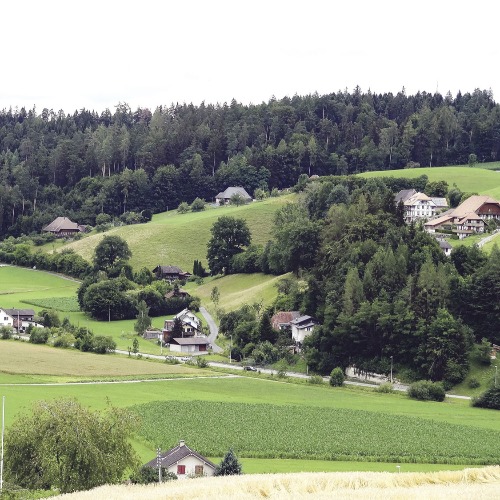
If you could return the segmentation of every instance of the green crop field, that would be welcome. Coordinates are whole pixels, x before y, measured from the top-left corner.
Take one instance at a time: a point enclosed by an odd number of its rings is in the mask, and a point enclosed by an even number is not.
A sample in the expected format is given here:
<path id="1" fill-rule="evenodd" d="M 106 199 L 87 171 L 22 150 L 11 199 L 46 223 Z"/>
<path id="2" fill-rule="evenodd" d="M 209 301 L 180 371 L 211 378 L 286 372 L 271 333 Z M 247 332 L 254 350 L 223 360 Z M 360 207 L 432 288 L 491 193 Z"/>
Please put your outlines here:
<path id="1" fill-rule="evenodd" d="M 239 207 L 227 206 L 207 209 L 201 212 L 178 214 L 176 210 L 154 215 L 152 221 L 148 223 L 115 228 L 105 233 L 94 234 L 59 248 L 71 248 L 90 262 L 95 247 L 105 235 L 118 235 L 126 240 L 133 254 L 130 263 L 135 270 L 145 266 L 152 269 L 159 264 L 168 265 L 177 265 L 187 272 L 192 270 L 194 260 L 201 260 L 206 267 L 206 247 L 210 237 L 210 230 L 214 222 L 221 216 L 225 215 L 245 219 L 251 232 L 253 243 L 265 245 L 271 237 L 272 223 L 275 212 L 282 206 L 295 200 L 294 194 L 273 198 Z M 43 247 L 46 251 L 53 251 L 49 243 Z"/>
<path id="2" fill-rule="evenodd" d="M 450 189 L 455 183 L 459 189 L 465 192 L 476 192 L 480 194 L 492 196 L 493 198 L 500 199 L 500 172 L 483 168 L 476 167 L 472 168 L 464 166 L 453 166 L 451 167 L 439 167 L 395 170 L 366 172 L 358 175 L 368 178 L 387 177 L 394 177 L 415 178 L 423 175 L 427 175 L 430 181 L 436 181 L 445 180 L 448 184 Z"/>
<path id="3" fill-rule="evenodd" d="M 150 403 L 132 408 L 142 419 L 141 433 L 149 443 L 159 443 L 163 449 L 175 445 L 175 440 L 164 434 L 164 429 L 175 415 L 183 415 L 183 437 L 203 454 L 221 457 L 230 446 L 242 456 L 261 458 L 284 458 L 330 460 L 480 464 L 497 464 L 500 460 L 500 432 L 398 415 L 390 415 L 362 410 L 331 408 L 313 408 L 302 406 L 195 401 L 184 402 L 171 401 Z"/>
<path id="4" fill-rule="evenodd" d="M 20 385 L 18 376 L 5 374 L 1 379 L 0 395 L 6 395 L 6 422 L 8 427 L 13 424 L 16 414 L 21 411 L 29 411 L 34 400 L 72 397 L 93 409 L 102 410 L 110 404 L 120 407 L 129 407 L 155 402 L 173 402 L 173 409 L 181 402 L 203 401 L 207 405 L 224 412 L 255 407 L 254 426 L 263 419 L 262 426 L 269 417 L 276 421 L 276 415 L 283 415 L 283 410 L 292 407 L 295 415 L 309 415 L 310 424 L 301 425 L 299 433 L 313 438 L 317 424 L 323 428 L 320 421 L 333 411 L 344 410 L 365 418 L 356 421 L 358 425 L 370 429 L 373 421 L 379 424 L 385 421 L 388 429 L 400 419 L 406 425 L 409 421 L 413 427 L 405 428 L 415 431 L 426 446 L 432 446 L 424 431 L 431 429 L 442 429 L 449 434 L 451 428 L 467 437 L 474 433 L 483 438 L 493 435 L 497 444 L 497 435 L 500 431 L 500 422 L 495 411 L 471 408 L 466 400 L 448 400 L 443 403 L 422 402 L 411 400 L 401 394 L 381 394 L 369 389 L 336 388 L 289 384 L 277 381 L 243 378 L 174 378 L 170 380 L 129 383 L 102 384 Z M 163 443 L 173 443 L 184 438 L 190 425 L 176 415 L 171 415 L 166 425 L 158 425 L 163 431 Z M 134 445 L 144 462 L 152 458 L 156 444 L 137 436 Z M 227 431 L 212 420 L 212 413 L 198 415 L 203 421 L 203 434 L 209 425 L 215 425 L 220 431 L 215 437 L 215 445 L 223 438 Z M 301 459 L 293 462 L 296 470 L 339 470 L 322 467 L 319 463 Z M 369 467 L 385 470 L 386 465 L 345 464 L 338 462 L 340 470 L 365 470 Z M 266 440 L 265 432 L 257 431 L 252 438 L 257 441 Z M 330 422 L 325 437 L 335 430 L 335 422 Z M 282 462 L 276 461 L 274 466 L 279 470 L 285 470 Z M 432 466 L 422 465 L 419 470 L 432 470 Z M 251 417 L 242 414 L 242 422 L 246 423 Z M 170 426 L 173 418 L 183 425 Z M 285 431 L 282 438 L 286 444 L 289 438 Z M 253 468 L 254 472 L 264 472 L 268 469 Z M 472 450 L 483 449 L 483 445 L 478 448 L 471 445 Z M 221 414 L 215 417 L 222 420 L 226 417 Z M 242 425 L 242 434 L 247 432 Z M 259 467 L 256 461 L 252 467 Z"/>

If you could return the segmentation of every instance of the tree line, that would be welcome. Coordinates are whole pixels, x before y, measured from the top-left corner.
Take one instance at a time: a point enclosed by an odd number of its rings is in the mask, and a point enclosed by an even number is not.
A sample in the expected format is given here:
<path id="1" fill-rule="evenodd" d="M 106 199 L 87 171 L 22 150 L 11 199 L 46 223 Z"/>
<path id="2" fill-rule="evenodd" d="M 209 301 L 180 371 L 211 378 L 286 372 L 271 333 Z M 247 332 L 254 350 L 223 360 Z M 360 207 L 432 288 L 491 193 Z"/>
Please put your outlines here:
<path id="1" fill-rule="evenodd" d="M 293 186 L 301 174 L 335 175 L 374 170 L 467 163 L 471 154 L 480 162 L 498 160 L 500 144 L 500 109 L 490 92 L 478 90 L 454 96 L 421 92 L 408 96 L 405 92 L 381 94 L 363 92 L 357 87 L 354 91 L 271 99 L 258 105 L 243 105 L 233 100 L 230 104 L 206 105 L 179 104 L 132 111 L 127 104 L 119 103 L 113 113 L 108 109 L 101 114 L 83 109 L 70 114 L 43 109 L 41 113 L 23 108 L 0 111 L 0 233 L 16 235 L 38 231 L 55 216 L 65 214 L 81 223 L 94 225 L 96 216 L 101 212 L 116 217 L 128 212 L 161 211 L 176 207 L 183 201 L 191 203 L 196 197 L 209 200 L 229 185 L 242 185 L 252 194 L 257 189 L 269 190 Z"/>

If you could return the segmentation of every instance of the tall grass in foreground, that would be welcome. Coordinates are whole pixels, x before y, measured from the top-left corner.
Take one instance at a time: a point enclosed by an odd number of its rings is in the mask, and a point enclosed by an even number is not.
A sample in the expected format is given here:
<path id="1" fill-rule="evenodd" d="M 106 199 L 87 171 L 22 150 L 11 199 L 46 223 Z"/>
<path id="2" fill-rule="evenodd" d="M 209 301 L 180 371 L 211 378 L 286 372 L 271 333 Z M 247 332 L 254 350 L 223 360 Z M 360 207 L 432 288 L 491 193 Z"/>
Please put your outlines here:
<path id="1" fill-rule="evenodd" d="M 432 473 L 377 473 L 373 472 L 276 474 L 232 476 L 186 480 L 180 480 L 153 486 L 122 485 L 118 486 L 104 486 L 93 490 L 56 497 L 71 500 L 101 499 L 112 500 L 153 500 L 169 498 L 179 500 L 245 500 L 266 498 L 275 500 L 286 499 L 309 499 L 319 500 L 335 498 L 350 499 L 418 499 L 483 498 L 494 499 L 500 497 L 500 467 L 494 466 L 480 469 L 465 469 L 461 471 L 444 471 Z"/>

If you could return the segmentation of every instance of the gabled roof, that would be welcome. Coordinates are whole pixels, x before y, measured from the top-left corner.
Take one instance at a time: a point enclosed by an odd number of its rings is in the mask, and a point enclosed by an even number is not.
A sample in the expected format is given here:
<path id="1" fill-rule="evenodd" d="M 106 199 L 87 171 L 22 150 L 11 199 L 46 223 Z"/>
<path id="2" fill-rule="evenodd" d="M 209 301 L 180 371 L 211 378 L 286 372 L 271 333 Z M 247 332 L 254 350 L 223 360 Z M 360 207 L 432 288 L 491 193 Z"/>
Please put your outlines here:
<path id="1" fill-rule="evenodd" d="M 272 316 L 271 321 L 272 325 L 279 325 L 290 324 L 292 320 L 296 319 L 296 318 L 300 317 L 300 312 L 298 311 L 281 311 L 276 313 Z"/>
<path id="2" fill-rule="evenodd" d="M 174 338 L 170 341 L 172 342 L 182 346 L 183 345 L 207 345 L 210 343 L 207 338 L 201 337 L 187 337 L 183 338 Z"/>
<path id="3" fill-rule="evenodd" d="M 410 206 L 418 202 L 419 201 L 427 201 L 434 205 L 434 203 L 431 198 L 423 193 L 419 192 L 414 194 L 403 202 L 405 206 Z"/>
<path id="4" fill-rule="evenodd" d="M 173 290 L 170 291 L 165 294 L 165 298 L 168 299 L 174 297 L 189 297 L 190 295 L 188 292 L 182 289 L 178 289 L 177 291 Z"/>
<path id="5" fill-rule="evenodd" d="M 459 225 L 464 223 L 468 221 L 469 220 L 476 220 L 483 221 L 483 219 L 478 215 L 474 212 L 470 212 L 462 217 L 457 223 Z"/>
<path id="6" fill-rule="evenodd" d="M 242 196 L 244 198 L 249 200 L 253 199 L 251 197 L 243 187 L 229 187 L 224 191 L 220 193 L 216 196 L 216 199 L 230 199 L 233 195 L 238 194 Z"/>
<path id="7" fill-rule="evenodd" d="M 466 200 L 462 203 L 452 212 L 455 217 L 462 217 L 472 212 L 476 212 L 486 203 L 493 203 L 499 205 L 500 203 L 496 200 L 488 196 L 484 195 L 473 195 Z"/>
<path id="8" fill-rule="evenodd" d="M 164 274 L 183 274 L 183 272 L 180 268 L 176 266 L 166 265 L 159 265 L 152 271 L 154 272 L 158 270 L 159 270 Z"/>
<path id="9" fill-rule="evenodd" d="M 310 316 L 306 315 L 303 315 L 291 321 L 290 323 L 298 328 L 304 328 L 316 325 L 317 324 L 315 319 Z"/>
<path id="10" fill-rule="evenodd" d="M 46 226 L 41 230 L 51 232 L 69 231 L 67 230 L 76 231 L 80 231 L 80 228 L 78 224 L 73 222 L 66 217 L 57 217 L 53 222 Z"/>
<path id="11" fill-rule="evenodd" d="M 448 203 L 445 197 L 431 197 L 432 202 L 433 201 L 437 208 L 444 208 L 448 207 Z"/>
<path id="12" fill-rule="evenodd" d="M 7 314 L 13 317 L 22 316 L 34 316 L 36 312 L 32 309 L 3 309 Z"/>
<path id="13" fill-rule="evenodd" d="M 433 219 L 425 223 L 424 226 L 433 227 L 447 222 L 453 220 L 454 217 L 450 214 L 446 214 L 448 215 L 443 215 L 435 219 Z"/>
<path id="14" fill-rule="evenodd" d="M 439 245 L 441 249 L 446 250 L 452 249 L 452 246 L 445 240 L 438 240 Z"/>
<path id="15" fill-rule="evenodd" d="M 201 455 L 184 444 L 184 441 L 181 441 L 179 445 L 165 452 L 160 455 L 161 465 L 162 468 L 168 468 L 177 463 L 188 456 L 192 456 L 197 458 L 205 464 L 210 467 L 214 469 L 216 468 L 216 465 Z M 158 467 L 157 458 L 154 459 L 144 465 L 149 467 L 156 468 Z"/>
<path id="16" fill-rule="evenodd" d="M 409 189 L 405 190 L 402 190 L 398 193 L 396 194 L 395 199 L 395 203 L 397 204 L 401 201 L 405 202 L 406 200 L 415 194 L 416 194 L 416 190 L 414 189 Z"/>

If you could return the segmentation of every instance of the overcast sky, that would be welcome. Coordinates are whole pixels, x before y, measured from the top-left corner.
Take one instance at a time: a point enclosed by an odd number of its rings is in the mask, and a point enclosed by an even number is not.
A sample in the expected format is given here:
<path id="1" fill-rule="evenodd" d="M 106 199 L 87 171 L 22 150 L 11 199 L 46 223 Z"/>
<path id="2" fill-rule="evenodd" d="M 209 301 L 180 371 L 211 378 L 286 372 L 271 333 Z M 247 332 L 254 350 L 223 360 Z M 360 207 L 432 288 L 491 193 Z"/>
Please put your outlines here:
<path id="1" fill-rule="evenodd" d="M 113 110 L 117 102 L 127 102 L 134 111 L 138 106 L 153 108 L 161 104 L 189 102 L 224 103 L 234 99 L 245 104 L 267 102 L 273 94 L 276 98 L 314 93 L 324 94 L 360 86 L 363 91 L 398 93 L 404 86 L 408 95 L 420 91 L 447 93 L 471 92 L 476 88 L 492 90 L 496 101 L 500 102 L 500 46 L 498 29 L 500 9 L 496 2 L 481 0 L 471 2 L 443 0 L 369 0 L 347 1 L 325 0 L 234 0 L 124 1 L 104 0 L 5 0 L 0 7 L 1 72 L 0 83 L 0 108 L 19 107 L 60 110 L 72 113 L 76 109 Z"/>

